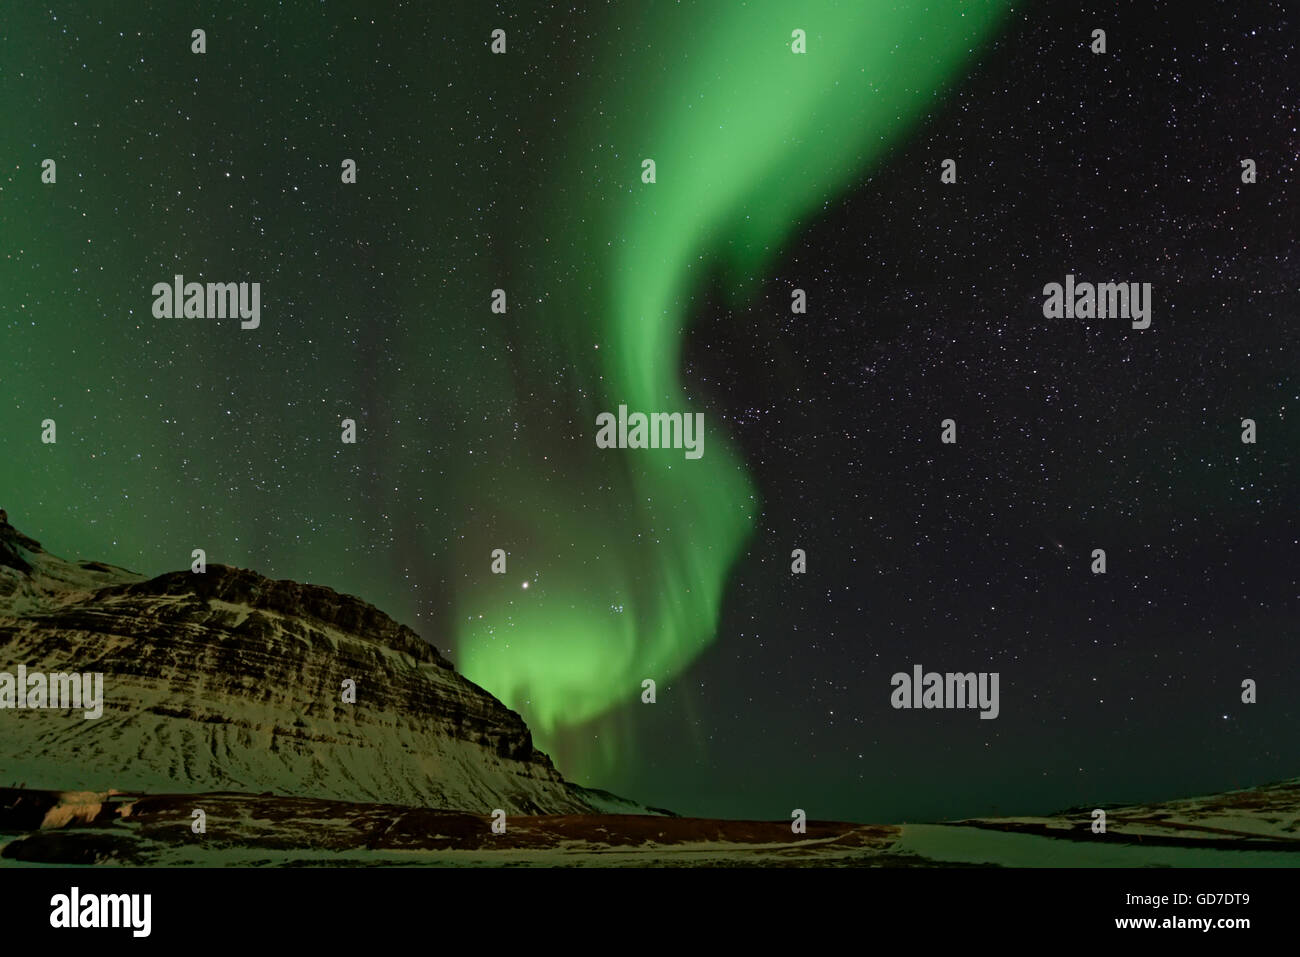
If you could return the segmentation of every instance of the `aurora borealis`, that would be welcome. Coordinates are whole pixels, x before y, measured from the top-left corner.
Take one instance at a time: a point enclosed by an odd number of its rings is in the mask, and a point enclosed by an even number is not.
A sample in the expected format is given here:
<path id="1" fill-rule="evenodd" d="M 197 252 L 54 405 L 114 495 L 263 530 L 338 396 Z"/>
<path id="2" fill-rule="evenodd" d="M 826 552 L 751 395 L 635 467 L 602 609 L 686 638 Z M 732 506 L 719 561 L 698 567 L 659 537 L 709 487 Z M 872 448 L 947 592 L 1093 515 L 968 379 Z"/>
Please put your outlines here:
<path id="1" fill-rule="evenodd" d="M 56 4 L 8 11 L 0 28 L 0 233 L 0 508 L 49 550 L 157 574 L 188 566 L 192 554 L 358 595 L 420 632 L 469 677 L 521 713 L 565 776 L 689 813 L 784 817 L 793 805 L 855 821 L 1067 805 L 1095 792 L 1139 796 L 1280 777 L 1294 704 L 1275 690 L 1296 659 L 1282 639 L 1295 613 L 1295 82 L 1249 66 L 1288 47 L 1286 17 L 1264 0 L 1239 6 L 1229 27 L 1168 13 L 989 2 L 697 2 L 370 8 Z M 934 721 L 889 710 L 889 676 L 919 661 L 943 670 L 1001 668 L 1004 700 L 997 721 Z M 1120 323 L 1044 322 L 1041 287 L 1068 274 L 1154 283 L 1158 311 L 1141 340 Z M 596 416 L 619 409 L 704 413 L 706 453 L 597 448 Z M 260 282 L 260 324 L 153 316 L 151 289 L 179 274 L 198 282 Z M 1229 707 L 1245 673 L 1272 689 L 1247 716 Z M 1260 420 L 1261 446 L 1246 458 L 1235 436 L 1244 415 Z M 1243 191 L 1236 163 L 1248 151 L 1260 162 L 1260 183 Z M 1104 582 L 1086 573 L 1098 542 L 1112 555 Z M 960 420 L 958 446 L 938 446 L 940 419 Z M 1113 52 L 1095 58 L 1086 38 L 1105 24 Z M 790 575 L 791 549 L 808 550 L 808 575 Z M 790 314 L 795 288 L 808 290 L 808 315 Z M 957 184 L 939 183 L 945 157 L 957 158 Z M 207 29 L 207 53 L 190 52 L 193 28 Z M 340 182 L 343 159 L 357 161 L 356 185 Z M 506 30 L 507 53 L 489 51 L 495 28 Z M 658 702 L 641 703 L 645 678 L 657 681 Z M 356 445 L 339 442 L 347 418 L 357 422 Z M 45 158 L 57 160 L 57 182 L 40 181 Z M 47 418 L 57 421 L 57 444 L 39 440 Z M 791 53 L 793 30 L 806 32 L 807 54 Z"/>
<path id="2" fill-rule="evenodd" d="M 995 7 L 965 18 L 958 2 L 926 9 L 924 38 L 918 37 L 922 6 L 808 4 L 798 13 L 815 55 L 792 56 L 789 5 L 770 2 L 742 7 L 706 5 L 639 24 L 645 57 L 619 56 L 617 82 L 603 86 L 590 111 L 612 118 L 581 130 L 593 143 L 569 159 L 582 173 L 558 193 L 585 197 L 561 232 L 579 235 L 574 262 L 560 274 L 586 276 L 585 288 L 562 290 L 564 307 L 545 310 L 535 323 L 547 332 L 576 325 L 570 363 L 580 382 L 586 421 L 624 401 L 633 409 L 700 409 L 709 397 L 679 380 L 680 346 L 691 297 L 713 269 L 724 274 L 738 293 L 757 280 L 801 220 L 889 146 L 938 87 L 965 63 L 968 49 L 993 24 Z M 472 590 L 459 606 L 469 611 L 457 636 L 465 672 L 527 715 L 546 742 L 557 727 L 587 722 L 639 693 L 642 679 L 674 679 L 714 637 L 725 579 L 752 524 L 758 493 L 725 434 L 714 426 L 707 456 L 691 463 L 665 452 L 616 457 L 588 448 L 565 452 L 585 488 L 611 491 L 586 501 L 560 500 L 528 483 L 494 491 L 482 507 L 489 512 L 507 502 L 532 518 L 522 552 L 545 586 L 524 603 L 494 603 L 490 580 Z M 656 183 L 640 183 L 641 157 L 656 161 Z M 672 70 L 662 68 L 665 49 L 673 50 Z"/>

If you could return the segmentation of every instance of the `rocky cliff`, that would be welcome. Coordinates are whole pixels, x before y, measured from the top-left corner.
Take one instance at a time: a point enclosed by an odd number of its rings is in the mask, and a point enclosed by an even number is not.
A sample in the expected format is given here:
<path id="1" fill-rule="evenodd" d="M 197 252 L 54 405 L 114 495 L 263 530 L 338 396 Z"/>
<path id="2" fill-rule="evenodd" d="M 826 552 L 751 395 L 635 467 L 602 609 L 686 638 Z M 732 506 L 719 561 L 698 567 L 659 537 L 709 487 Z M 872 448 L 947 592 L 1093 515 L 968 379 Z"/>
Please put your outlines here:
<path id="1" fill-rule="evenodd" d="M 248 570 L 210 564 L 205 573 L 173 572 L 150 579 L 100 562 L 65 562 L 13 528 L 0 511 L 0 672 L 103 673 L 103 715 L 91 720 L 78 710 L 0 708 L 0 786 L 93 790 L 204 791 L 227 790 L 456 809 L 480 813 L 583 813 L 593 810 L 582 789 L 564 781 L 547 756 L 536 749 L 521 716 L 463 677 L 428 643 L 372 606 L 327 588 L 269 579 Z M 344 700 L 347 680 L 355 681 L 355 704 Z"/>

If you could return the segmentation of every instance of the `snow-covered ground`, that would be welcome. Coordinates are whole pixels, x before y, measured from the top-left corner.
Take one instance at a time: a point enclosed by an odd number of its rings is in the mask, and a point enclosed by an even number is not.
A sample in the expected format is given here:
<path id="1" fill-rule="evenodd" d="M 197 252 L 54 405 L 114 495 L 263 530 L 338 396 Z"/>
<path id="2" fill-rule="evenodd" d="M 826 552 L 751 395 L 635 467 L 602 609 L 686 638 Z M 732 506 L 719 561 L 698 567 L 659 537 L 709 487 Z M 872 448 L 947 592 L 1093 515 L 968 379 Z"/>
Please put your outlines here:
<path id="1" fill-rule="evenodd" d="M 1255 850 L 1235 850 L 1217 847 L 1208 841 L 1203 847 L 1186 847 L 1147 845 L 1113 835 L 1082 841 L 962 826 L 909 824 L 904 827 L 895 850 L 935 862 L 997 865 L 1007 867 L 1063 867 L 1076 868 L 1099 867 L 1300 867 L 1300 843 L 1291 851 Z"/>
<path id="2" fill-rule="evenodd" d="M 788 821 L 738 821 L 613 814 L 507 816 L 505 833 L 494 833 L 489 814 L 250 794 L 149 795 L 0 791 L 0 841 L 0 863 L 86 863 L 164 866 L 269 866 L 329 863 L 338 866 L 552 866 L 601 867 L 654 866 L 898 867 L 905 866 L 1102 867 L 1292 867 L 1300 865 L 1300 842 L 1280 820 L 1294 823 L 1300 780 L 1214 796 L 1109 810 L 1107 833 L 1094 835 L 1085 816 L 1074 813 L 1059 816 L 893 826 L 810 821 L 804 834 L 792 834 Z M 197 836 L 189 829 L 195 808 L 205 812 L 207 833 Z M 1230 821 L 1234 829 L 1202 827 L 1193 820 Z"/>

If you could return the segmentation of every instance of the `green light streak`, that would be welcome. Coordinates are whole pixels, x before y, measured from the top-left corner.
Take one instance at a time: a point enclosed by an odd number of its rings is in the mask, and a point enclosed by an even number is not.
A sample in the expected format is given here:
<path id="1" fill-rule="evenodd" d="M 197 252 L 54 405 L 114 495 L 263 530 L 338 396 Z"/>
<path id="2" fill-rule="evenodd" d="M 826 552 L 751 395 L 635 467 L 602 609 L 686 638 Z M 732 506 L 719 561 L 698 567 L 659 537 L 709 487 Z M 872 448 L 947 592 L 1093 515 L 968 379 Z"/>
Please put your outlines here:
<path id="1" fill-rule="evenodd" d="M 543 746 L 557 731 L 638 701 L 644 677 L 663 685 L 682 672 L 714 640 L 726 578 L 753 528 L 757 492 L 705 398 L 679 381 L 681 345 L 692 300 L 709 268 L 722 270 L 735 296 L 754 286 L 793 232 L 883 155 L 964 68 L 1003 12 L 1004 4 L 948 2 L 770 2 L 690 4 L 671 10 L 655 4 L 653 21 L 624 23 L 628 42 L 593 104 L 568 165 L 583 168 L 556 187 L 565 196 L 585 196 L 567 233 L 577 238 L 568 272 L 591 278 L 576 295 L 578 306 L 549 328 L 564 327 L 585 399 L 582 444 L 569 451 L 575 487 L 558 498 L 536 488 L 511 490 L 526 503 L 515 518 L 529 528 L 513 545 L 526 568 L 548 568 L 532 594 L 507 598 L 501 582 L 479 582 L 461 593 L 459 642 L 462 669 L 526 716 Z M 704 458 L 688 462 L 678 450 L 595 450 L 595 414 L 622 404 L 632 411 L 705 411 Z M 644 157 L 656 160 L 657 183 L 648 186 L 639 179 Z M 807 34 L 807 54 L 791 53 L 791 31 L 799 27 Z"/>

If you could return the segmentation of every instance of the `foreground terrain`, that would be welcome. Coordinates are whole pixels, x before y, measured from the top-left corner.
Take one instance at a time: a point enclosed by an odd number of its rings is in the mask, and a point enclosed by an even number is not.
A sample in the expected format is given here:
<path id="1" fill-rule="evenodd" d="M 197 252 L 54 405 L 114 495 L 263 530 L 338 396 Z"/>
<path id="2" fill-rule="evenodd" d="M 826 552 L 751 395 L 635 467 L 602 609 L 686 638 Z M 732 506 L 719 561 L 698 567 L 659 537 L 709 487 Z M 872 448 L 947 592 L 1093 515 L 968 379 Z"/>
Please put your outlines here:
<path id="1" fill-rule="evenodd" d="M 808 821 L 806 834 L 792 834 L 789 822 L 736 821 L 625 814 L 524 815 L 507 817 L 505 834 L 494 834 L 488 815 L 390 805 L 235 793 L 170 795 L 0 790 L 0 865 L 67 864 L 85 865 L 498 866 L 1065 866 L 1300 866 L 1300 780 L 1212 796 L 1107 809 L 1107 834 L 1092 833 L 1090 808 L 1042 817 L 980 819 L 936 824 L 876 825 Z M 193 832 L 196 809 L 203 812 L 206 833 Z"/>

